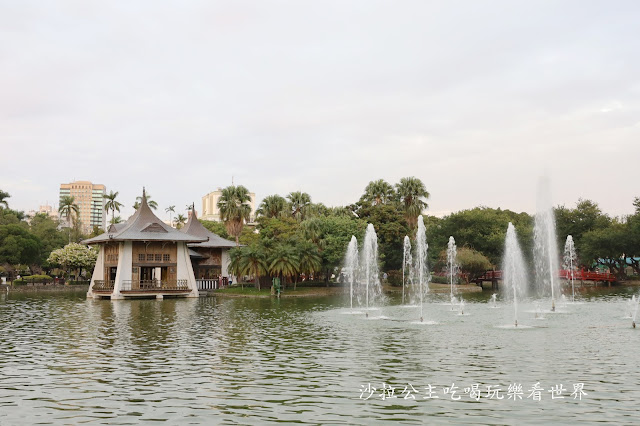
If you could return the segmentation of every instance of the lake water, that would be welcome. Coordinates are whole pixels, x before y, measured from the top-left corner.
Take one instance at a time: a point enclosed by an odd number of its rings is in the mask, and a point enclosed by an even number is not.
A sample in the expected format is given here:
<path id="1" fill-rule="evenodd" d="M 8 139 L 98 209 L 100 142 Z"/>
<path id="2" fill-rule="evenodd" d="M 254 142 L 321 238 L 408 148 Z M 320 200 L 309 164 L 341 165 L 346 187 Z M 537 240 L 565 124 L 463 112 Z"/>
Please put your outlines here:
<path id="1" fill-rule="evenodd" d="M 638 288 L 595 289 L 580 295 L 580 304 L 569 304 L 543 319 L 534 319 L 535 304 L 524 304 L 519 323 L 536 327 L 519 329 L 497 328 L 512 323 L 512 308 L 500 302 L 495 310 L 489 307 L 490 292 L 466 296 L 465 316 L 459 315 L 440 296 L 432 295 L 425 307 L 425 320 L 436 324 L 415 324 L 419 309 L 399 306 L 399 298 L 391 297 L 380 311 L 371 311 L 369 320 L 361 314 L 348 314 L 346 298 L 297 298 L 267 299 L 216 298 L 115 301 L 87 301 L 82 294 L 0 294 L 0 424 L 132 424 L 164 422 L 170 424 L 262 424 L 289 422 L 319 424 L 458 423 L 481 424 L 525 424 L 585 422 L 637 423 L 640 400 L 640 329 L 632 329 L 627 302 Z M 565 390 L 554 400 L 550 391 L 561 385 Z M 538 381 L 541 389 L 539 402 L 533 387 Z M 490 398 L 487 386 L 501 391 Z"/>

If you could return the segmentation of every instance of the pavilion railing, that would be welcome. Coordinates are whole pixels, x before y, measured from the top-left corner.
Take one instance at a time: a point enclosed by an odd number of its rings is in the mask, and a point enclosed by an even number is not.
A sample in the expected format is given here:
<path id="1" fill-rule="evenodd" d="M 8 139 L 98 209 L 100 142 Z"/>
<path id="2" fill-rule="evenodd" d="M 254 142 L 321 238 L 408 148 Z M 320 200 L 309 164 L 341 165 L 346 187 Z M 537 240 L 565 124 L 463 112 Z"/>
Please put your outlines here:
<path id="1" fill-rule="evenodd" d="M 217 279 L 196 279 L 197 285 L 198 290 L 213 290 L 218 289 L 219 285 L 219 280 Z"/>
<path id="2" fill-rule="evenodd" d="M 148 291 L 152 292 L 157 291 L 189 291 L 188 282 L 185 278 L 178 280 L 123 280 L 122 285 L 122 291 Z"/>
<path id="3" fill-rule="evenodd" d="M 94 282 L 93 291 L 105 291 L 112 292 L 114 288 L 114 284 L 115 284 L 114 280 L 95 280 Z"/>

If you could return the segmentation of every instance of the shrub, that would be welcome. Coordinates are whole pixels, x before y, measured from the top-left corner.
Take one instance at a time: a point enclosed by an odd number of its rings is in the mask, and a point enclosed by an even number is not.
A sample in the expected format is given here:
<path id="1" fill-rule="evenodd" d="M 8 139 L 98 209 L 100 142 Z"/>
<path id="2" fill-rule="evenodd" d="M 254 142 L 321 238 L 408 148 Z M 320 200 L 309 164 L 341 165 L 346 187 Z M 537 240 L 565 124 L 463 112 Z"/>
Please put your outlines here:
<path id="1" fill-rule="evenodd" d="M 29 276 L 20 278 L 22 279 L 17 279 L 13 281 L 14 285 L 23 285 L 29 283 L 49 283 L 53 281 L 53 278 L 47 275 L 33 275 Z"/>
<path id="2" fill-rule="evenodd" d="M 402 286 L 402 270 L 390 270 L 388 271 L 387 272 L 387 281 L 390 285 L 395 286 Z M 405 277 L 405 284 L 406 282 L 406 278 L 408 277 Z"/>
<path id="3" fill-rule="evenodd" d="M 443 284 L 450 284 L 449 277 L 445 276 L 441 276 L 433 275 L 431 277 L 431 281 L 432 283 Z"/>

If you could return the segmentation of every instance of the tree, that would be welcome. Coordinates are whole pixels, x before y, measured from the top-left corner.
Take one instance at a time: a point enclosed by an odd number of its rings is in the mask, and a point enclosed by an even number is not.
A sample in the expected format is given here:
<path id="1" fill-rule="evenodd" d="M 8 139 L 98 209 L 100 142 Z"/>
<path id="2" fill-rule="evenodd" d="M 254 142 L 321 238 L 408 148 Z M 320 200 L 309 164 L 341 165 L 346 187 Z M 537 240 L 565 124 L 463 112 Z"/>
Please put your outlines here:
<path id="1" fill-rule="evenodd" d="M 249 220 L 251 211 L 251 207 L 249 203 L 251 200 L 248 189 L 242 185 L 236 186 L 232 185 L 223 189 L 221 195 L 218 200 L 217 206 L 220 212 L 220 216 L 226 227 L 228 234 L 235 237 L 236 245 L 239 246 L 239 237 L 245 222 Z"/>
<path id="2" fill-rule="evenodd" d="M 418 216 L 429 206 L 423 199 L 429 198 L 429 194 L 421 180 L 414 177 L 404 177 L 396 186 L 397 194 L 403 208 L 405 217 L 410 228 L 412 229 L 416 227 Z"/>
<path id="3" fill-rule="evenodd" d="M 279 217 L 283 215 L 287 210 L 287 203 L 286 199 L 277 194 L 265 197 L 261 203 L 256 213 L 261 216 L 269 218 Z"/>
<path id="4" fill-rule="evenodd" d="M 318 247 L 310 241 L 301 241 L 297 246 L 297 257 L 299 261 L 299 273 L 310 275 L 321 270 L 322 264 L 322 258 L 319 253 Z M 294 290 L 296 289 L 297 279 L 294 282 Z"/>
<path id="5" fill-rule="evenodd" d="M 579 199 L 574 209 L 570 209 L 560 206 L 555 209 L 556 227 L 558 239 L 558 245 L 563 246 L 567 236 L 572 235 L 574 241 L 580 241 L 585 233 L 601 228 L 607 228 L 611 223 L 611 219 L 605 214 L 604 214 L 596 203 L 590 200 Z"/>
<path id="6" fill-rule="evenodd" d="M 386 204 L 394 200 L 396 195 L 393 186 L 384 180 L 380 179 L 378 180 L 369 182 L 365 189 L 365 192 L 362 197 L 361 200 L 374 205 Z"/>
<path id="7" fill-rule="evenodd" d="M 119 216 L 115 216 L 117 217 L 113 217 L 110 221 L 110 224 L 117 224 L 122 222 L 122 218 Z"/>
<path id="8" fill-rule="evenodd" d="M 157 202 L 151 199 L 151 197 L 149 194 L 145 194 L 145 196 L 148 206 L 153 209 L 156 210 L 158 206 Z M 136 211 L 139 207 L 142 200 L 142 196 L 138 196 L 137 198 L 136 196 L 136 201 L 133 207 Z"/>
<path id="9" fill-rule="evenodd" d="M 69 244 L 71 241 L 71 234 L 72 222 L 76 222 L 77 225 L 79 225 L 77 220 L 79 213 L 79 208 L 75 201 L 74 197 L 66 195 L 61 197 L 60 202 L 59 208 L 58 210 L 61 216 L 65 216 L 67 219 L 69 231 Z"/>
<path id="10" fill-rule="evenodd" d="M 295 192 L 291 192 L 287 197 L 290 205 L 291 213 L 292 217 L 299 221 L 303 221 L 308 214 L 308 210 L 311 204 L 311 197 L 306 193 L 297 191 Z"/>
<path id="11" fill-rule="evenodd" d="M 172 224 L 173 222 L 172 217 L 172 213 L 175 213 L 175 205 L 174 205 L 167 207 L 165 210 L 165 212 L 170 214 L 170 223 Z"/>
<path id="12" fill-rule="evenodd" d="M 9 197 L 10 199 L 10 194 L 2 190 L 0 190 L 0 207 L 1 209 L 4 205 L 4 208 L 8 209 L 9 207 L 7 200 Z"/>
<path id="13" fill-rule="evenodd" d="M 281 244 L 276 246 L 271 255 L 269 261 L 269 272 L 274 275 L 284 277 L 282 278 L 292 277 L 298 273 L 299 269 L 299 260 L 295 248 L 290 245 Z M 285 282 L 283 279 L 283 285 Z"/>
<path id="14" fill-rule="evenodd" d="M 178 214 L 175 220 L 176 228 L 177 229 L 181 229 L 187 221 L 187 218 L 182 214 Z"/>
<path id="15" fill-rule="evenodd" d="M 395 204 L 364 205 L 359 212 L 360 219 L 368 223 L 372 223 L 378 237 L 378 246 L 379 254 L 382 270 L 388 271 L 402 269 L 403 253 L 403 244 L 404 236 L 411 233 L 404 216 L 403 211 L 400 206 Z"/>
<path id="16" fill-rule="evenodd" d="M 4 263 L 13 264 L 29 264 L 31 265 L 39 263 L 39 258 L 41 251 L 42 245 L 40 240 L 21 225 L 15 224 L 0 225 L 0 264 Z"/>
<path id="17" fill-rule="evenodd" d="M 37 237 L 41 242 L 39 257 L 39 264 L 46 268 L 48 267 L 46 260 L 51 252 L 56 249 L 63 247 L 65 244 L 67 239 L 63 232 L 58 229 L 58 221 L 53 219 L 45 213 L 37 213 L 30 221 L 30 232 Z"/>
<path id="18" fill-rule="evenodd" d="M 254 278 L 254 282 L 257 289 L 260 290 L 260 276 L 267 273 L 268 267 L 264 250 L 256 244 L 253 244 L 249 246 L 231 249 L 231 257 L 232 261 L 230 267 L 232 271 L 236 276 L 247 275 L 252 275 Z"/>
<path id="19" fill-rule="evenodd" d="M 107 211 L 111 210 L 112 212 L 112 219 L 113 221 L 115 215 L 115 211 L 116 211 L 120 212 L 120 208 L 124 205 L 116 200 L 116 199 L 119 193 L 120 192 L 116 192 L 110 191 L 110 193 L 108 194 L 104 194 L 102 197 L 108 201 L 105 203 L 105 208 Z"/>
<path id="20" fill-rule="evenodd" d="M 76 277 L 80 276 L 82 272 L 82 269 L 91 270 L 94 268 L 98 254 L 97 250 L 91 247 L 76 243 L 71 243 L 61 248 L 53 251 L 49 256 L 48 261 L 50 264 L 59 266 L 66 269 L 69 274 L 71 269 L 76 269 L 77 271 Z"/>
<path id="21" fill-rule="evenodd" d="M 461 274 L 470 282 L 483 275 L 487 270 L 491 270 L 493 266 L 489 259 L 481 253 L 468 247 L 460 247 L 457 251 L 457 262 L 460 268 Z M 446 257 L 446 252 L 444 256 Z"/>
<path id="22" fill-rule="evenodd" d="M 629 232 L 626 225 L 615 220 L 611 225 L 605 228 L 600 228 L 589 231 L 584 234 L 579 244 L 581 256 L 583 260 L 588 260 L 595 264 L 607 267 L 611 273 L 615 274 L 619 277 L 624 277 L 625 256 L 625 249 L 628 245 Z"/>

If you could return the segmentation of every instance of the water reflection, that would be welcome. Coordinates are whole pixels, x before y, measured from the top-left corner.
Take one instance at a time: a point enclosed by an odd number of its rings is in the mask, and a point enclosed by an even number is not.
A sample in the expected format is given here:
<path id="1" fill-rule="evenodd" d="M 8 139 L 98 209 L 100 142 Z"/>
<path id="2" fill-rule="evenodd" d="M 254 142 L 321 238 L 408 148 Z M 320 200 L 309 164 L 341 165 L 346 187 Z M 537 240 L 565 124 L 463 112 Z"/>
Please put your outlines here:
<path id="1" fill-rule="evenodd" d="M 401 420 L 407 423 L 425 423 L 440 415 L 443 422 L 512 423 L 564 422 L 576 417 L 590 421 L 628 421 L 636 412 L 640 375 L 634 363 L 638 335 L 622 317 L 629 298 L 637 288 L 599 289 L 577 295 L 585 303 L 566 306 L 567 314 L 549 315 L 541 327 L 523 331 L 497 329 L 502 309 L 489 309 L 490 293 L 465 295 L 467 316 L 452 315 L 444 296 L 431 295 L 424 316 L 439 323 L 429 326 L 412 324 L 416 312 L 402 307 L 398 296 L 380 311 L 389 320 L 366 320 L 363 315 L 344 315 L 348 300 L 322 298 L 266 299 L 217 298 L 111 301 L 86 300 L 80 295 L 0 295 L 0 424 L 56 424 L 103 423 L 136 424 L 142 421 L 161 420 L 173 423 L 255 423 L 288 422 L 365 424 Z M 517 402 L 482 398 L 478 401 L 467 397 L 455 402 L 442 390 L 455 384 L 462 391 L 473 384 L 503 386 L 520 382 L 525 389 L 539 381 L 546 389 L 561 382 L 568 390 L 566 399 L 552 401 L 547 392 L 539 403 L 530 399 Z M 568 397 L 574 383 L 583 382 L 589 396 L 580 402 Z M 395 386 L 398 398 L 382 400 L 378 395 L 383 384 Z M 370 400 L 360 400 L 361 387 L 369 383 L 378 389 Z M 426 385 L 433 385 L 440 399 L 423 400 Z M 420 393 L 406 401 L 401 392 L 409 383 Z M 525 320 L 534 323 L 532 312 Z"/>

